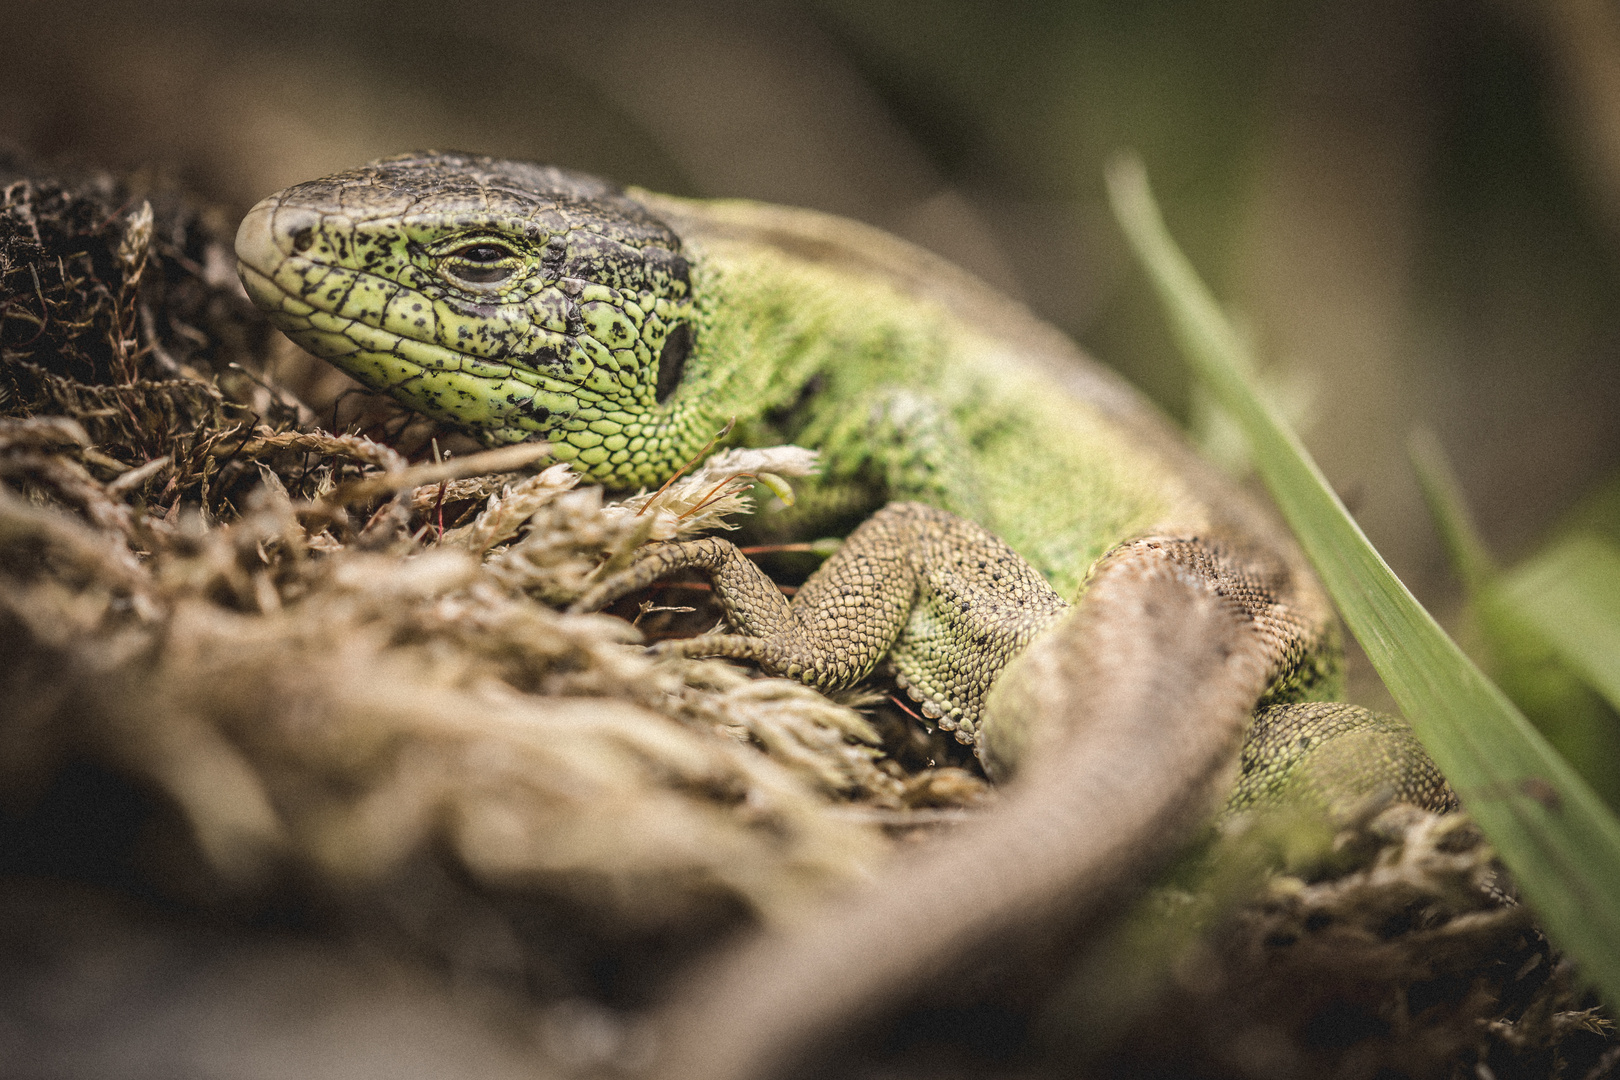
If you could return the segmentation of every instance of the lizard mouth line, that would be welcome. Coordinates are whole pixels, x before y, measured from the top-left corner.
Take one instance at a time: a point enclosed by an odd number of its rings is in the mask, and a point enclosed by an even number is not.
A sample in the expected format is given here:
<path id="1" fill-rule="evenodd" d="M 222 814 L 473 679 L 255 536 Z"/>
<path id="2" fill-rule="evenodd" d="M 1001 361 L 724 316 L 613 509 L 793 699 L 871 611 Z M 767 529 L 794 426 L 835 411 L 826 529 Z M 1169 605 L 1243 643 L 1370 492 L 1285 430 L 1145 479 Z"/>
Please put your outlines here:
<path id="1" fill-rule="evenodd" d="M 312 331 L 329 339 L 334 335 L 348 340 L 350 352 L 393 355 L 407 368 L 396 383 L 404 383 L 424 371 L 459 373 L 486 379 L 514 378 L 538 390 L 568 395 L 576 389 L 566 382 L 549 378 L 532 368 L 484 359 L 388 331 L 364 321 L 341 316 L 313 306 L 295 296 L 255 268 L 244 264 L 239 268 L 243 284 L 253 301 L 263 306 L 268 299 L 280 310 L 272 317 L 281 329 L 293 335 Z M 323 348 L 320 353 L 340 365 L 343 357 Z"/>
<path id="2" fill-rule="evenodd" d="M 385 328 L 370 318 L 340 313 L 355 288 L 398 291 L 398 285 L 384 277 L 295 254 L 297 233 L 312 228 L 313 212 L 261 202 L 241 221 L 235 243 L 239 276 L 248 295 L 286 334 L 320 333 L 323 346 L 315 351 L 341 365 L 343 355 L 359 352 L 390 354 L 415 369 L 390 382 L 395 386 L 421 371 L 456 372 L 481 378 L 500 380 L 514 378 L 539 390 L 566 394 L 574 389 L 567 383 L 547 377 L 517 358 L 493 358 L 458 350 L 421 336 Z M 290 268 L 308 288 L 294 292 L 280 280 L 294 260 L 308 265 Z M 350 280 L 329 304 L 320 303 L 334 274 Z M 337 344 L 332 336 L 348 339 L 348 348 Z"/>

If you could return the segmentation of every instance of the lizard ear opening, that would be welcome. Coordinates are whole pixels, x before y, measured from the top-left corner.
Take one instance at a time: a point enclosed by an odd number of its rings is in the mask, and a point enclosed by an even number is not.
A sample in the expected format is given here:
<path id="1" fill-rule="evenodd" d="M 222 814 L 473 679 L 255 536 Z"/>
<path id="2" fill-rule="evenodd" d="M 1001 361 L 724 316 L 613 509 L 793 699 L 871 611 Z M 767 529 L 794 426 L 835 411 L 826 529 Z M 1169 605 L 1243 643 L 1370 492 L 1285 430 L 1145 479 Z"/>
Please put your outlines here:
<path id="1" fill-rule="evenodd" d="M 692 332 L 689 322 L 678 322 L 670 329 L 663 344 L 659 357 L 655 393 L 657 403 L 662 404 L 671 396 L 680 383 L 692 344 Z"/>

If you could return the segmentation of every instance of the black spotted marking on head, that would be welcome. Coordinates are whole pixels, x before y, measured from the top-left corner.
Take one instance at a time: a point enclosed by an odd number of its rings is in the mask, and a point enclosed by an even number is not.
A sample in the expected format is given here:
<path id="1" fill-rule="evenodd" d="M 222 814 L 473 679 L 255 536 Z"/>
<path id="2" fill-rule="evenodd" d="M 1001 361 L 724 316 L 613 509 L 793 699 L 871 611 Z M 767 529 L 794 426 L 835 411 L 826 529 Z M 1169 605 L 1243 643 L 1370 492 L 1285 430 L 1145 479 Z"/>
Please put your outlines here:
<path id="1" fill-rule="evenodd" d="M 554 167 L 457 153 L 413 153 L 386 159 L 331 177 L 294 186 L 285 193 L 289 202 L 338 207 L 363 219 L 371 209 L 408 218 L 420 208 L 437 216 L 492 215 L 541 224 L 547 234 L 567 232 L 570 249 L 576 236 L 585 235 L 647 253 L 662 271 L 682 280 L 679 236 L 615 184 L 590 175 Z M 588 257 L 588 251 L 568 253 Z"/>
<path id="2" fill-rule="evenodd" d="M 292 235 L 294 249 L 301 253 L 308 251 L 313 244 L 314 236 L 312 227 L 306 226 L 295 231 Z"/>
<path id="3" fill-rule="evenodd" d="M 368 221 L 413 222 L 447 223 L 459 220 L 501 223 L 501 230 L 531 248 L 540 244 L 540 271 L 553 280 L 572 278 L 624 290 L 684 297 L 690 291 L 690 268 L 675 232 L 617 186 L 590 175 L 548 166 L 456 153 L 412 153 L 377 161 L 360 168 L 292 186 L 278 195 L 283 206 L 302 206 L 351 219 L 363 234 Z M 350 256 L 341 230 L 333 234 L 334 251 L 342 261 Z M 426 254 L 414 239 L 406 250 L 418 259 Z"/>
<path id="4" fill-rule="evenodd" d="M 557 272 L 562 279 L 598 283 L 627 293 L 659 293 L 678 298 L 688 294 L 690 287 L 690 265 L 683 256 L 659 246 L 642 246 L 594 231 L 574 228 L 563 237 L 563 252 L 557 263 Z M 549 245 L 545 257 L 553 257 Z"/>
<path id="5" fill-rule="evenodd" d="M 680 384 L 693 343 L 693 336 L 690 324 L 684 321 L 675 324 L 667 333 L 659 356 L 655 398 L 660 405 L 666 402 Z"/>

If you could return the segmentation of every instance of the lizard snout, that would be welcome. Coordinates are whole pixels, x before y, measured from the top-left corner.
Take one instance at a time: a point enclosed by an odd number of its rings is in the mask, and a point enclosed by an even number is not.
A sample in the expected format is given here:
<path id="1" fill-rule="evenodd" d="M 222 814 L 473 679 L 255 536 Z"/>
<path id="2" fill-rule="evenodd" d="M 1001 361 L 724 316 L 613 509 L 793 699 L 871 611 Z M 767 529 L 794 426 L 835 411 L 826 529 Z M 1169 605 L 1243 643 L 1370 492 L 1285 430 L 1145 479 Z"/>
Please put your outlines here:
<path id="1" fill-rule="evenodd" d="M 265 277 L 273 277 L 289 255 L 309 248 L 316 231 L 321 226 L 321 215 L 313 209 L 285 204 L 273 197 L 257 203 L 242 220 L 235 239 L 235 252 L 241 266 Z"/>

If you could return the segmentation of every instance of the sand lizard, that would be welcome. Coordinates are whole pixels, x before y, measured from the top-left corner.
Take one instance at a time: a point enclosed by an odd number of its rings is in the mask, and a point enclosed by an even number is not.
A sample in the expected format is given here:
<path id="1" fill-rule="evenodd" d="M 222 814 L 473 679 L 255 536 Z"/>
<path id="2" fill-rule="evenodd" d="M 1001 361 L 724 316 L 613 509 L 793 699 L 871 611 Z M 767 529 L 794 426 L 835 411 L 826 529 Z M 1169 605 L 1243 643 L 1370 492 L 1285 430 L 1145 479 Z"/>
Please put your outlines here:
<path id="1" fill-rule="evenodd" d="M 236 246 L 248 294 L 292 340 L 378 391 L 495 444 L 544 437 L 556 456 L 607 487 L 626 488 L 662 482 L 730 420 L 738 442 L 813 446 L 825 467 L 802 494 L 806 530 L 868 516 L 790 604 L 729 542 L 711 538 L 657 546 L 586 602 L 598 603 L 682 565 L 710 572 L 737 635 L 709 635 L 674 647 L 692 654 L 735 656 L 823 687 L 851 685 L 886 658 L 929 715 L 974 743 L 992 776 L 1021 775 L 995 819 L 895 871 L 888 887 L 793 941 L 755 947 L 675 1026 L 674 1075 L 762 1075 L 906 983 L 1060 903 L 1078 921 L 1176 848 L 1238 774 L 1234 806 L 1298 795 L 1339 810 L 1379 790 L 1441 809 L 1455 799 L 1400 722 L 1337 703 L 1337 631 L 1329 605 L 1294 545 L 1265 509 L 1188 450 L 1160 415 L 1051 328 L 953 266 L 875 229 L 825 215 L 740 201 L 699 202 L 621 188 L 569 170 L 455 154 L 414 154 L 292 187 L 258 203 L 242 222 Z M 895 939 L 909 891 L 928 898 L 928 929 Z M 882 957 L 845 955 L 862 934 L 889 936 Z"/>

